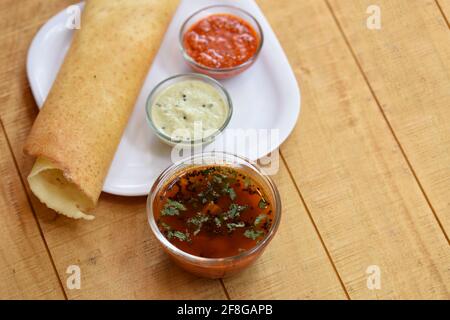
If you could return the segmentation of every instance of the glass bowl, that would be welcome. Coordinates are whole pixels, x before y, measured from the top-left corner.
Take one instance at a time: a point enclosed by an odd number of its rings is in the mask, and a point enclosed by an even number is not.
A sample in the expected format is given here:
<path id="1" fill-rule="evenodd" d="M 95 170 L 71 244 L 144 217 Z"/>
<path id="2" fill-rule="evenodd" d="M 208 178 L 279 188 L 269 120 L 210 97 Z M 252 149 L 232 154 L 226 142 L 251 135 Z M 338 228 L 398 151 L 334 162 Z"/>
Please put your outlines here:
<path id="1" fill-rule="evenodd" d="M 213 278 L 223 278 L 234 274 L 249 266 L 261 255 L 266 247 L 274 236 L 278 228 L 281 217 L 281 202 L 279 193 L 272 179 L 268 176 L 255 164 L 244 158 L 231 154 L 219 152 L 203 153 L 192 156 L 176 163 L 165 170 L 157 179 L 152 187 L 147 199 L 147 210 L 148 220 L 153 234 L 165 251 L 176 264 L 187 271 L 200 277 Z M 222 258 L 206 258 L 197 256 L 184 252 L 169 241 L 158 228 L 154 215 L 154 211 L 153 206 L 159 191 L 172 181 L 174 177 L 185 171 L 194 167 L 203 167 L 208 165 L 225 165 L 236 169 L 242 172 L 251 178 L 263 188 L 267 197 L 272 204 L 274 213 L 272 225 L 266 236 L 251 249 L 234 256 Z"/>
<path id="2" fill-rule="evenodd" d="M 231 98 L 226 89 L 216 80 L 206 75 L 193 73 L 189 73 L 185 74 L 180 74 L 168 78 L 159 83 L 151 92 L 146 103 L 146 110 L 147 120 L 152 130 L 153 130 L 160 140 L 171 146 L 190 147 L 209 144 L 209 143 L 213 142 L 218 135 L 223 132 L 230 122 L 233 112 L 233 106 Z M 193 80 L 202 81 L 214 87 L 220 94 L 227 108 L 228 112 L 225 120 L 221 127 L 207 136 L 196 139 L 186 140 L 178 140 L 168 135 L 157 127 L 153 120 L 152 113 L 152 109 L 159 94 L 167 88 L 175 83 L 185 81 L 187 80 Z"/>
<path id="3" fill-rule="evenodd" d="M 179 41 L 182 54 L 185 60 L 190 67 L 197 72 L 202 73 L 217 79 L 226 79 L 237 75 L 245 71 L 256 61 L 263 46 L 264 40 L 264 35 L 260 23 L 251 14 L 244 10 L 232 5 L 212 5 L 197 11 L 187 18 L 187 19 L 183 24 L 180 30 L 179 37 Z M 184 45 L 184 35 L 192 26 L 202 19 L 213 14 L 229 14 L 240 18 L 247 22 L 249 25 L 253 27 L 259 38 L 259 45 L 254 55 L 248 60 L 237 66 L 229 68 L 213 68 L 205 66 L 195 61 L 187 52 Z"/>

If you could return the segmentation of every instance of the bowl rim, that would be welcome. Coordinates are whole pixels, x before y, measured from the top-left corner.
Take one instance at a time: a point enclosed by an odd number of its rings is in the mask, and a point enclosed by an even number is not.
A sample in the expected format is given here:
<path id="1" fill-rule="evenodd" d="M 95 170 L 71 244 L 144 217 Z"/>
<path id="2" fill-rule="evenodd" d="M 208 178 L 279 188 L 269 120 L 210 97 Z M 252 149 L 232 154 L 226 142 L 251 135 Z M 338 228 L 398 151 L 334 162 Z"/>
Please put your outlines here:
<path id="1" fill-rule="evenodd" d="M 219 4 L 217 5 L 211 5 L 198 10 L 193 13 L 185 20 L 181 26 L 179 33 L 179 46 L 183 56 L 186 61 L 193 65 L 201 70 L 214 74 L 215 73 L 221 74 L 222 73 L 226 73 L 242 69 L 254 63 L 257 59 L 262 49 L 264 42 L 264 33 L 261 25 L 258 21 L 252 14 L 245 10 L 239 7 L 234 5 Z M 246 16 L 257 26 L 256 30 L 258 34 L 259 38 L 259 44 L 257 49 L 255 53 L 251 58 L 239 65 L 233 67 L 223 68 L 214 68 L 206 66 L 197 62 L 189 55 L 185 49 L 184 44 L 184 40 L 185 30 L 188 23 L 196 16 L 204 11 L 217 8 L 224 8 L 238 11 Z"/>
<path id="2" fill-rule="evenodd" d="M 193 146 L 206 144 L 214 141 L 216 137 L 224 131 L 230 122 L 234 111 L 232 99 L 225 87 L 217 80 L 207 75 L 198 73 L 181 73 L 168 77 L 157 84 L 152 90 L 148 96 L 145 105 L 147 121 L 153 131 L 168 144 L 182 146 Z M 172 137 L 161 131 L 154 123 L 152 113 L 153 106 L 151 103 L 153 98 L 156 98 L 158 90 L 167 83 L 174 80 L 182 81 L 181 78 L 193 78 L 197 80 L 202 81 L 211 85 L 218 89 L 222 93 L 225 98 L 225 103 L 228 110 L 226 119 L 219 129 L 210 135 L 194 140 L 173 140 Z"/>
<path id="3" fill-rule="evenodd" d="M 203 152 L 191 156 L 176 162 L 164 170 L 156 180 L 153 185 L 148 195 L 146 204 L 147 218 L 153 234 L 164 247 L 177 256 L 182 258 L 194 264 L 201 264 L 211 266 L 219 265 L 232 262 L 243 259 L 263 250 L 273 238 L 279 227 L 281 219 L 282 209 L 281 197 L 277 188 L 274 182 L 269 175 L 265 174 L 263 169 L 256 163 L 244 157 L 225 152 Z M 153 212 L 153 203 L 158 191 L 168 183 L 170 178 L 183 169 L 182 166 L 191 161 L 195 162 L 197 158 L 213 157 L 220 154 L 223 157 L 230 157 L 246 165 L 258 174 L 267 185 L 270 190 L 264 190 L 271 194 L 275 203 L 274 217 L 272 225 L 266 236 L 253 247 L 236 255 L 222 258 L 208 258 L 196 256 L 180 249 L 170 242 L 162 233 L 158 227 Z M 207 164 L 202 164 L 198 166 L 209 165 Z"/>

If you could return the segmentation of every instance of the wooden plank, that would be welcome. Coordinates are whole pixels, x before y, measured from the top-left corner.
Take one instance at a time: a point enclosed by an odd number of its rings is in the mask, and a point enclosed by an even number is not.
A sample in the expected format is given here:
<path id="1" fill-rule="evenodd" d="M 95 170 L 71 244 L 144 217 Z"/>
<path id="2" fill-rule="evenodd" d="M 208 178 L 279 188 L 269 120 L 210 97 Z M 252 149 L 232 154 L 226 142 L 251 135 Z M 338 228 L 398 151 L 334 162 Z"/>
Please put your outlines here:
<path id="1" fill-rule="evenodd" d="M 65 299 L 55 271 L 29 204 L 9 149 L 3 129 L 0 126 L 0 175 L 3 179 L 0 188 L 0 299 Z"/>
<path id="2" fill-rule="evenodd" d="M 450 1 L 446 0 L 436 0 L 436 1 L 446 20 L 448 26 L 450 29 Z"/>
<path id="3" fill-rule="evenodd" d="M 177 298 L 190 299 L 227 298 L 220 282 L 195 278 L 175 267 L 163 253 L 152 236 L 146 220 L 145 205 L 145 198 L 121 198 L 103 194 L 95 214 L 98 218 L 92 223 L 81 221 L 76 222 L 57 215 L 46 208 L 33 197 L 33 204 L 58 272 L 65 286 L 67 277 L 66 270 L 71 265 L 78 265 L 81 270 L 81 290 L 66 290 L 69 299 L 90 298 Z M 0 9 L 0 20 L 4 23 L 0 40 L 2 44 L 0 76 L 0 116 L 10 137 L 14 155 L 24 178 L 30 172 L 32 160 L 22 155 L 23 144 L 37 112 L 26 78 L 25 69 L 25 58 L 29 44 L 37 29 L 49 17 L 73 1 L 28 0 L 19 2 L 15 1 L 2 2 Z"/>
<path id="4" fill-rule="evenodd" d="M 283 205 L 282 220 L 277 234 L 260 259 L 250 268 L 243 273 L 229 279 L 224 279 L 224 283 L 231 299 L 346 299 L 346 295 L 320 241 L 317 234 L 305 209 L 284 163 L 280 161 L 280 171 L 274 178 L 280 192 Z"/>
<path id="5" fill-rule="evenodd" d="M 450 33 L 446 23 L 434 0 L 420 0 L 378 1 L 382 14 L 382 30 L 369 30 L 361 22 L 367 17 L 366 8 L 371 4 L 370 0 L 362 0 L 346 2 L 331 0 L 331 4 L 347 38 L 377 98 L 382 109 L 406 155 L 445 232 L 450 235 L 450 86 Z"/>
<path id="6" fill-rule="evenodd" d="M 81 268 L 82 281 L 80 290 L 70 290 L 66 292 L 70 299 L 208 299 L 220 299 L 227 298 L 219 281 L 200 279 L 185 273 L 170 261 L 152 235 L 147 222 L 144 197 L 134 198 L 119 197 L 103 194 L 98 207 L 95 211 L 96 218 L 93 222 L 75 221 L 59 216 L 47 209 L 42 204 L 34 203 L 57 268 L 62 279 L 66 279 L 66 268 L 71 265 L 77 265 Z"/>
<path id="7" fill-rule="evenodd" d="M 347 47 L 325 2 L 313 0 L 291 1 L 282 6 L 277 6 L 273 0 L 261 0 L 261 4 L 287 53 L 301 84 L 303 97 L 302 112 L 299 123 L 294 132 L 282 148 L 282 152 L 331 256 L 351 298 L 450 298 L 450 253 L 447 242 L 420 189 Z M 372 265 L 379 266 L 381 273 L 381 289 L 372 290 L 368 288 L 366 269 Z"/>

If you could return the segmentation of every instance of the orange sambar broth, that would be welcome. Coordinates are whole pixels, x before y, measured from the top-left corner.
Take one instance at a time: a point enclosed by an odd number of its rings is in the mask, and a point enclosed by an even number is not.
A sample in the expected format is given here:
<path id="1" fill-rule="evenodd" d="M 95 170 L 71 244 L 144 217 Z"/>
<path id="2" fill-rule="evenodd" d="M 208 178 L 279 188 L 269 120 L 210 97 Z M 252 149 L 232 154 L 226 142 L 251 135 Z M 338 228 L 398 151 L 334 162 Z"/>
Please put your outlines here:
<path id="1" fill-rule="evenodd" d="M 220 165 L 190 168 L 178 174 L 164 186 L 156 196 L 153 205 L 155 220 L 160 230 L 170 242 L 183 251 L 199 257 L 214 258 L 223 258 L 237 255 L 252 248 L 266 236 L 271 227 L 273 219 L 272 204 L 268 202 L 265 191 L 255 181 L 236 169 Z M 230 219 L 230 208 L 236 208 L 236 204 L 242 210 L 237 218 Z M 208 221 L 202 222 L 200 230 L 197 224 L 192 224 L 192 218 L 198 222 L 199 213 L 201 218 L 208 217 Z M 176 232 L 177 230 L 190 238 L 168 236 L 170 232 Z M 185 210 L 175 210 L 169 203 L 183 206 Z M 239 225 L 246 224 L 242 227 L 231 226 L 232 231 L 228 226 L 231 222 Z M 178 215 L 167 215 L 166 212 L 173 213 L 178 211 Z M 250 232 L 254 237 L 245 236 L 246 232 Z M 216 218 L 221 221 L 219 228 Z M 234 190 L 230 195 L 230 188 Z M 254 222 L 259 222 L 256 226 Z"/>

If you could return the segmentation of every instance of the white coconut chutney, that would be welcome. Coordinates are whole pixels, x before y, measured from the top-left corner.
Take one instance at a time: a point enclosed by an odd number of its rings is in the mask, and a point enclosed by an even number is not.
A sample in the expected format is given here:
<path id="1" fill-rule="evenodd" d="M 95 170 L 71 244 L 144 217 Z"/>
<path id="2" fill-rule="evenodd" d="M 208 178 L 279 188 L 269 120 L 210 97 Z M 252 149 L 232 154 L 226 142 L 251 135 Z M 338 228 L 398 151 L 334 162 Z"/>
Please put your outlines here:
<path id="1" fill-rule="evenodd" d="M 199 139 L 203 139 L 217 132 L 224 124 L 228 116 L 229 108 L 220 91 L 212 85 L 199 80 L 185 80 L 173 84 L 163 90 L 155 99 L 152 106 L 151 111 L 152 120 L 154 125 L 159 131 L 177 141 L 190 141 Z"/>

